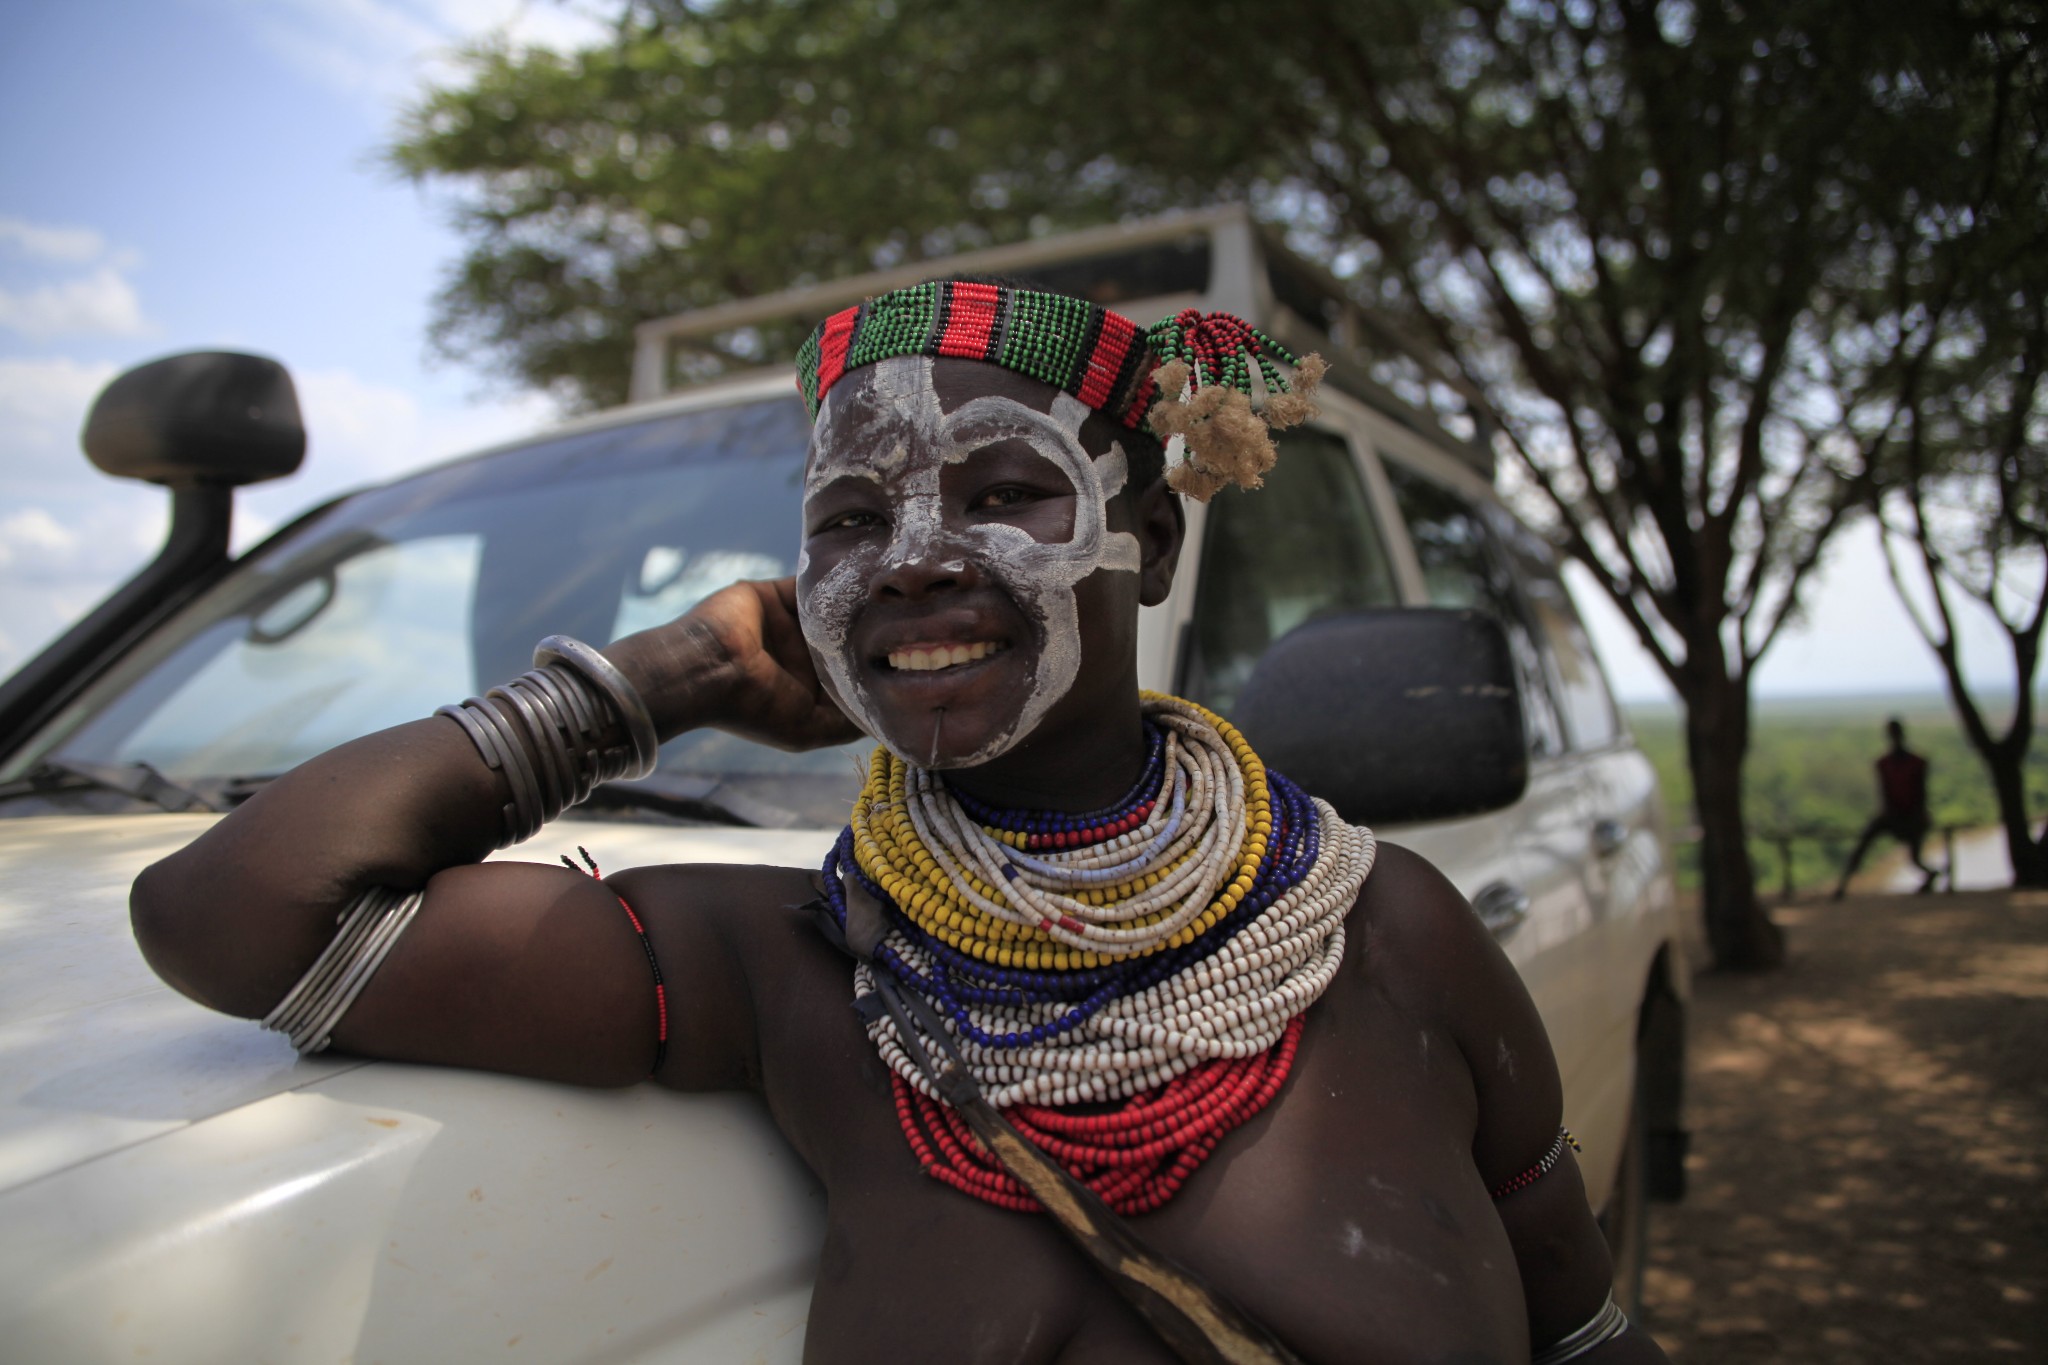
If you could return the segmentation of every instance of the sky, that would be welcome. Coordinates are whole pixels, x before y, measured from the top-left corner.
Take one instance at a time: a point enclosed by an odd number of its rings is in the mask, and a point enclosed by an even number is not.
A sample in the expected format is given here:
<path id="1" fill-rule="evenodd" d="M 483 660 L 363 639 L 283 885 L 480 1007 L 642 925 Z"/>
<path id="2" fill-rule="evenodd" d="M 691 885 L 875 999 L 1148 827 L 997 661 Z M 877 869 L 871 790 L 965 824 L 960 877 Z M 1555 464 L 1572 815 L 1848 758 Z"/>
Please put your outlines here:
<path id="1" fill-rule="evenodd" d="M 379 159 L 402 107 L 426 82 L 450 77 L 455 46 L 493 35 L 563 47 L 603 36 L 593 0 L 0 0 L 0 674 L 20 664 L 152 556 L 166 525 L 164 492 L 98 474 L 79 452 L 76 435 L 97 390 L 123 368 L 179 350 L 232 349 L 268 354 L 291 367 L 310 436 L 300 473 L 238 496 L 238 548 L 325 496 L 545 426 L 553 405 L 471 366 L 431 357 L 426 339 L 433 292 L 462 251 L 443 196 L 400 180 Z M 1938 690 L 1940 676 L 1889 587 L 1873 533 L 1845 535 L 1821 575 L 1802 624 L 1781 638 L 1756 677 L 1763 697 Z M 1613 610 L 1578 581 L 1575 590 L 1618 692 L 1628 700 L 1668 698 L 1669 688 Z M 1994 633 L 1983 627 L 1966 636 L 1966 657 L 1981 676 L 2010 682 Z"/>

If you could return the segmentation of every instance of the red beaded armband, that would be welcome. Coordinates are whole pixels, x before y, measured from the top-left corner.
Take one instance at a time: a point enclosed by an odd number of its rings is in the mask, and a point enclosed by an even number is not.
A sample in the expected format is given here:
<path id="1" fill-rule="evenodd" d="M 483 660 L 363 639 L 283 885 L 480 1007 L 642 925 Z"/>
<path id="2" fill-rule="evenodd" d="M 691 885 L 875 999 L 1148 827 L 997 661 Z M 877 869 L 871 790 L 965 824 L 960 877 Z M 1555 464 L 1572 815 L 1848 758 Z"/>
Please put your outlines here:
<path id="1" fill-rule="evenodd" d="M 1491 1189 L 1491 1197 L 1496 1201 L 1527 1187 L 1549 1173 L 1561 1159 L 1567 1146 L 1576 1151 L 1583 1150 L 1569 1130 L 1561 1127 L 1558 1136 L 1549 1149 L 1536 1164 Z"/>
<path id="2" fill-rule="evenodd" d="M 657 1009 L 657 1031 L 655 1055 L 650 1075 L 658 1073 L 665 1059 L 669 1032 L 669 1023 L 664 979 L 654 950 L 643 923 L 626 900 L 614 893 L 638 938 L 651 972 Z M 577 852 L 581 855 L 593 879 L 601 879 L 599 868 L 587 850 L 578 845 Z M 560 860 L 573 871 L 584 871 L 563 854 Z"/>

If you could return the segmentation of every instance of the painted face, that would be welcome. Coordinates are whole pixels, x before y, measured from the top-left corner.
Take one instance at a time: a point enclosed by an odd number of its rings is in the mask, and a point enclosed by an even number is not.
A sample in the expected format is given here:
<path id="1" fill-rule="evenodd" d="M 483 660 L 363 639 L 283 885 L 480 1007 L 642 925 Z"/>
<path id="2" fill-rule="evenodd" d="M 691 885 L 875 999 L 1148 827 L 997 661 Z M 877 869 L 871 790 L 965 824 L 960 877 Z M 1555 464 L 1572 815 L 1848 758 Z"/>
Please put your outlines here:
<path id="1" fill-rule="evenodd" d="M 1136 535 L 1109 528 L 1109 502 L 1124 485 L 1128 468 L 1120 445 L 1091 456 L 1080 436 L 1090 411 L 1076 399 L 993 368 L 960 361 L 993 387 L 1053 393 L 1048 412 L 1007 393 L 980 391 L 963 398 L 946 385 L 955 406 L 948 412 L 928 357 L 883 360 L 846 378 L 829 393 L 813 434 L 805 485 L 805 546 L 798 565 L 798 617 L 824 678 L 846 714 L 893 753 L 921 766 L 966 767 L 989 761 L 1023 740 L 1073 685 L 1083 662 L 1077 587 L 1099 570 L 1137 573 L 1141 552 Z"/>

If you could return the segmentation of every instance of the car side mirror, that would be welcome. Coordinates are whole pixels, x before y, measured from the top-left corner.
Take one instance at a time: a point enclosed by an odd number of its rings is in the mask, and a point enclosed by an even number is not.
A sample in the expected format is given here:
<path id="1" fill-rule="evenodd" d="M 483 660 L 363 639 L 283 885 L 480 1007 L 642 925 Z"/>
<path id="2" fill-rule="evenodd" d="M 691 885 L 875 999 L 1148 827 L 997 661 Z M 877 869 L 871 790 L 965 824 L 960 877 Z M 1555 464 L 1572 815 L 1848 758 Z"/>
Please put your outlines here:
<path id="1" fill-rule="evenodd" d="M 91 463 L 107 474 L 165 485 L 170 491 L 170 528 L 158 557 L 0 685 L 0 754 L 18 747 L 116 660 L 129 642 L 215 581 L 229 569 L 234 487 L 291 474 L 302 463 L 307 441 L 292 380 L 283 366 L 267 358 L 228 352 L 190 352 L 152 361 L 115 377 L 95 400 L 79 438 Z"/>
<path id="2" fill-rule="evenodd" d="M 1285 635 L 1260 657 L 1233 710 L 1232 718 L 1264 761 L 1355 823 L 1386 825 L 1473 815 L 1509 805 L 1520 797 L 1528 780 L 1528 754 L 1513 661 L 1505 634 L 1491 616 L 1475 611 L 1399 608 L 1369 610 L 1313 621 Z"/>
<path id="3" fill-rule="evenodd" d="M 109 475 L 163 484 L 175 489 L 200 485 L 237 486 L 280 477 L 298 470 L 306 449 L 306 437 L 292 380 L 282 365 L 264 357 L 228 352 L 189 352 L 146 363 L 115 378 L 94 401 L 80 438 L 90 462 Z"/>

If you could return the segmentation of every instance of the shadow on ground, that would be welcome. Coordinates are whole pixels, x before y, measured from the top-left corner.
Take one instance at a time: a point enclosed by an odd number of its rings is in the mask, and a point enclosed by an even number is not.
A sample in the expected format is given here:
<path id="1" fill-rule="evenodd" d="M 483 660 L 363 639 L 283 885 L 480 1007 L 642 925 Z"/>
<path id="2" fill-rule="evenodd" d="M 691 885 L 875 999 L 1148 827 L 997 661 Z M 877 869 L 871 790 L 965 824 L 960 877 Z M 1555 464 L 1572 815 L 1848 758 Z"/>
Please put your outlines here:
<path id="1" fill-rule="evenodd" d="M 2042 1177 L 2048 1158 L 2048 892 L 1985 893 L 1922 897 L 1873 896 L 1779 910 L 1792 952 L 1788 968 L 1766 976 L 1702 976 L 1695 997 L 1690 1121 L 1695 1132 L 1688 1202 L 1658 1207 L 1647 1291 L 1648 1324 L 1678 1363 L 2048 1360 L 2048 1206 Z"/>

